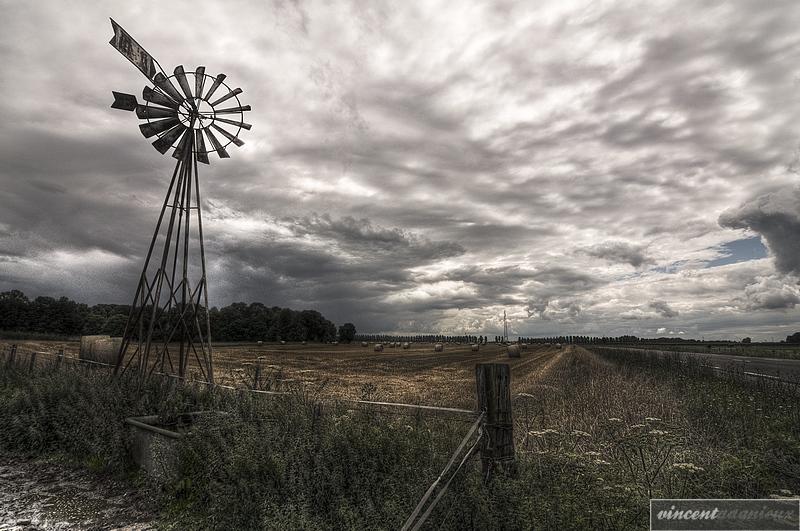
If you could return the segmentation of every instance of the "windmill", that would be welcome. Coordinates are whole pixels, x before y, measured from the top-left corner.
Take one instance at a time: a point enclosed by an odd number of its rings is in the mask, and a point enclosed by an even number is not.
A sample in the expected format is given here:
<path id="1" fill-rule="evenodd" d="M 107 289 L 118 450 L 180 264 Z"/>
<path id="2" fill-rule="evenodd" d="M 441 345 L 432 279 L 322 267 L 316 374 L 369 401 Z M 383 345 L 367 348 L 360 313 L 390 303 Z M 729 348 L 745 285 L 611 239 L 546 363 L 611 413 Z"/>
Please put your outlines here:
<path id="1" fill-rule="evenodd" d="M 195 360 L 204 380 L 214 383 L 213 369 L 202 218 L 197 163 L 209 164 L 209 153 L 215 153 L 221 158 L 229 158 L 227 149 L 231 144 L 242 146 L 239 133 L 252 127 L 243 121 L 243 113 L 250 110 L 250 105 L 240 105 L 241 88 L 232 89 L 225 83 L 226 75 L 209 76 L 202 65 L 187 73 L 181 65 L 175 68 L 172 75 L 167 75 L 155 59 L 112 19 L 113 36 L 110 43 L 145 75 L 152 85 L 145 86 L 142 95 L 144 102 L 140 104 L 134 95 L 115 92 L 112 108 L 135 112 L 141 121 L 139 128 L 145 138 L 155 138 L 152 144 L 162 155 L 172 150 L 172 156 L 177 159 L 148 249 L 118 352 L 114 375 L 135 369 L 140 382 L 156 372 L 186 377 L 190 361 Z"/>

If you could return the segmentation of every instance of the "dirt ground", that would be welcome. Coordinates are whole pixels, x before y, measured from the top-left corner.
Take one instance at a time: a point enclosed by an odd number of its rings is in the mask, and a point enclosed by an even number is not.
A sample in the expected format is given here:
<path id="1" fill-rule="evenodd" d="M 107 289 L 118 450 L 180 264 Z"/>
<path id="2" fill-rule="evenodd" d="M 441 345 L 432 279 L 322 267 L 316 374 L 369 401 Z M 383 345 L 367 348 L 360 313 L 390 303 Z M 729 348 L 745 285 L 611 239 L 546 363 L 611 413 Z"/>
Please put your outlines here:
<path id="1" fill-rule="evenodd" d="M 148 502 L 128 485 L 117 481 L 99 478 L 86 471 L 67 467 L 62 464 L 37 460 L 30 460 L 0 455 L 0 530 L 111 530 L 141 531 L 154 529 L 155 516 Z"/>

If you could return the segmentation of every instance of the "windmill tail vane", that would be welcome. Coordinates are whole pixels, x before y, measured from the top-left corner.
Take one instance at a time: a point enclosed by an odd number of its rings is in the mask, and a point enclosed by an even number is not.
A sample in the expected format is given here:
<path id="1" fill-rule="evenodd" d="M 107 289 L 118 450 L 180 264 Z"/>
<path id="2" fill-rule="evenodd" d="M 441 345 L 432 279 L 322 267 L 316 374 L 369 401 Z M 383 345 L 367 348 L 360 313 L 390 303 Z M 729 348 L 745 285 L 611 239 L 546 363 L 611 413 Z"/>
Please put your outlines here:
<path id="1" fill-rule="evenodd" d="M 208 302 L 208 291 L 197 163 L 209 164 L 209 153 L 215 153 L 221 158 L 229 158 L 228 147 L 244 145 L 239 136 L 242 130 L 250 130 L 252 126 L 244 121 L 244 113 L 251 110 L 250 105 L 242 105 L 239 96 L 243 90 L 228 86 L 225 74 L 207 75 L 203 66 L 187 72 L 180 64 L 169 77 L 154 58 L 118 24 L 112 19 L 113 36 L 109 43 L 131 62 L 153 84 L 144 87 L 140 104 L 135 95 L 113 91 L 112 108 L 134 112 L 141 121 L 139 128 L 145 138 L 156 138 L 151 144 L 163 155 L 172 149 L 172 156 L 177 160 L 146 256 L 117 357 L 115 375 L 135 370 L 141 382 L 156 372 L 187 378 L 190 362 L 194 361 L 201 377 L 210 383 L 214 381 Z"/>

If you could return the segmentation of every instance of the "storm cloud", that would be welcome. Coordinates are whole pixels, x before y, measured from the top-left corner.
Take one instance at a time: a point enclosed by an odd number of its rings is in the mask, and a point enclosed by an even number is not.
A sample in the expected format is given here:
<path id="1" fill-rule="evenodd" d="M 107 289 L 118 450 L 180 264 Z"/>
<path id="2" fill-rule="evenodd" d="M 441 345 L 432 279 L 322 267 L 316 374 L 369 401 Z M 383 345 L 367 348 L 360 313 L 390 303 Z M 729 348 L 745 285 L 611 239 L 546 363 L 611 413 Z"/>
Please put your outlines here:
<path id="1" fill-rule="evenodd" d="M 800 76 L 800 10 L 794 0 L 719 2 L 478 1 L 384 2 L 244 1 L 200 5 L 184 0 L 154 4 L 48 0 L 4 4 L 0 52 L 6 72 L 0 138 L 0 289 L 21 289 L 30 295 L 66 295 L 85 302 L 129 303 L 167 185 L 171 164 L 141 138 L 134 115 L 109 108 L 112 90 L 139 94 L 147 80 L 109 45 L 111 16 L 121 24 L 166 68 L 203 66 L 243 89 L 242 103 L 252 105 L 244 146 L 200 169 L 211 303 L 219 305 L 239 300 L 319 310 L 336 322 L 353 321 L 360 331 L 502 334 L 504 310 L 513 335 L 618 334 L 737 337 L 744 328 L 753 339 L 787 336 L 798 323 L 797 278 L 800 267 L 800 201 L 790 166 L 800 135 L 797 81 Z M 769 249 L 769 257 L 731 257 L 728 243 L 760 234 Z"/>
<path id="2" fill-rule="evenodd" d="M 748 229 L 759 234 L 765 239 L 770 250 L 774 256 L 776 268 L 782 273 L 800 275 L 800 219 L 800 191 L 795 189 L 778 192 L 771 192 L 757 197 L 735 208 L 725 212 L 718 218 L 721 226 L 736 229 Z"/>

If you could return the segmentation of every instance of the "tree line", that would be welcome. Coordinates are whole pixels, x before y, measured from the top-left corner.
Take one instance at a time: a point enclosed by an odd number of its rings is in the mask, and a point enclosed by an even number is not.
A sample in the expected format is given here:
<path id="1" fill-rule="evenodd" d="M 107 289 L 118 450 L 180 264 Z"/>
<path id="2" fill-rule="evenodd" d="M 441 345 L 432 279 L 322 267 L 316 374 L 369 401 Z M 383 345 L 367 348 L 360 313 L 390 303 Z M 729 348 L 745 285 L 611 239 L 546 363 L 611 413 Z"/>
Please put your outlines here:
<path id="1" fill-rule="evenodd" d="M 130 309 L 130 305 L 104 304 L 88 305 L 74 301 L 66 297 L 57 298 L 41 296 L 31 300 L 22 291 L 13 290 L 0 293 L 0 331 L 66 336 L 103 334 L 113 336 L 122 336 Z M 324 342 L 337 339 L 337 327 L 316 310 L 305 310 L 299 311 L 275 306 L 270 308 L 261 303 L 248 303 L 239 302 L 220 308 L 212 307 L 209 312 L 213 341 L 301 341 Z M 351 338 L 355 333 L 355 328 L 350 322 L 338 328 Z M 200 308 L 203 315 L 206 309 Z"/>
<path id="2" fill-rule="evenodd" d="M 355 334 L 354 339 L 359 341 L 376 342 L 402 342 L 435 343 L 439 342 L 444 343 L 448 342 L 485 344 L 488 340 L 488 336 L 461 335 L 440 335 L 435 334 L 419 335 L 401 335 L 379 334 Z"/>

